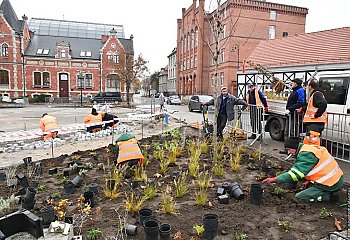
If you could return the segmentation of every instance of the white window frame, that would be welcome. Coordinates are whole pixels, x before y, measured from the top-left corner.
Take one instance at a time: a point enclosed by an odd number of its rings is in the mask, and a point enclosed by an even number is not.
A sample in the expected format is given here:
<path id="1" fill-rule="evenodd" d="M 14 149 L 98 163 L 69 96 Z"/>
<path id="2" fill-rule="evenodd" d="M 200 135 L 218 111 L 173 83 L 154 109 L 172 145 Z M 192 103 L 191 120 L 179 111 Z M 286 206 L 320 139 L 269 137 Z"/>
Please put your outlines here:
<path id="1" fill-rule="evenodd" d="M 222 49 L 221 50 L 221 55 L 220 53 L 221 59 L 221 63 L 224 63 L 225 61 L 225 48 L 224 48 Z"/>
<path id="2" fill-rule="evenodd" d="M 269 26 L 268 35 L 269 39 L 275 39 L 276 37 L 276 27 L 275 25 L 271 25 Z"/>
<path id="3" fill-rule="evenodd" d="M 40 48 L 38 49 L 37 50 L 36 54 L 43 54 L 43 50 L 45 49 Z"/>
<path id="4" fill-rule="evenodd" d="M 1 43 L 1 56 L 4 57 L 9 57 L 9 43 L 8 45 L 5 41 L 2 45 Z"/>
<path id="5" fill-rule="evenodd" d="M 65 49 L 61 49 L 60 54 L 61 52 L 61 58 L 66 58 L 66 50 Z"/>
<path id="6" fill-rule="evenodd" d="M 222 38 L 224 39 L 226 36 L 226 25 L 223 26 Z"/>
<path id="7" fill-rule="evenodd" d="M 275 10 L 271 10 L 269 15 L 269 19 L 272 20 L 276 20 L 277 18 L 277 11 Z"/>
<path id="8" fill-rule="evenodd" d="M 224 86 L 224 72 L 221 72 L 220 75 L 220 85 L 223 86 Z"/>
<path id="9" fill-rule="evenodd" d="M 44 55 L 48 55 L 50 50 L 51 49 L 44 49 L 42 54 Z"/>

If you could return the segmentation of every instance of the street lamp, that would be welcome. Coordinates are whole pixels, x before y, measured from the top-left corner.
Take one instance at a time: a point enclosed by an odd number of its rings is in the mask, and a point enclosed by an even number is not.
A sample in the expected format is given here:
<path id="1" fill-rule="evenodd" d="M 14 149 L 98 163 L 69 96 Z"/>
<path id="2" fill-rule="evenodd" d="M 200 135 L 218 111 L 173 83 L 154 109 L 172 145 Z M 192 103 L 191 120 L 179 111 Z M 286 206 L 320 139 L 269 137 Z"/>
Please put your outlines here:
<path id="1" fill-rule="evenodd" d="M 83 83 L 85 76 L 86 75 L 81 72 L 79 72 L 78 77 L 80 83 L 79 85 L 81 86 L 77 86 L 80 88 L 80 104 L 82 108 L 83 105 L 83 92 L 82 94 L 83 87 Z"/>
<path id="2" fill-rule="evenodd" d="M 240 68 L 239 64 L 240 66 L 240 51 L 239 53 L 240 49 L 240 48 L 238 44 L 234 44 L 234 49 L 233 47 L 231 51 L 233 52 L 237 51 L 237 71 L 239 71 L 239 66 Z"/>
<path id="3" fill-rule="evenodd" d="M 26 95 L 26 86 L 25 71 L 24 66 L 25 68 L 24 53 L 22 45 L 22 41 L 23 33 L 21 32 L 16 31 L 15 34 L 19 37 L 20 45 L 20 51 L 22 67 L 22 74 L 23 90 L 23 99 Z"/>

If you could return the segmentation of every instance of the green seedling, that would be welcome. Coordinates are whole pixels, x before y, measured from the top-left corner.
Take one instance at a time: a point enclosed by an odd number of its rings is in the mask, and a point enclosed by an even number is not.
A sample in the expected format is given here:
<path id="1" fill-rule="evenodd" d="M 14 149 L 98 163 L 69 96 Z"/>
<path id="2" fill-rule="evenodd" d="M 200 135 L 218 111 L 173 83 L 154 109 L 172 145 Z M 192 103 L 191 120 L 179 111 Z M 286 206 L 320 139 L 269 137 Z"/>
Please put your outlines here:
<path id="1" fill-rule="evenodd" d="M 68 183 L 69 181 L 68 177 L 62 177 L 59 181 L 59 183 L 63 185 Z"/>
<path id="2" fill-rule="evenodd" d="M 235 240 L 246 240 L 247 239 L 247 235 L 245 234 L 237 234 L 234 239 Z"/>
<path id="3" fill-rule="evenodd" d="M 195 225 L 193 228 L 195 229 L 198 236 L 199 236 L 204 233 L 205 230 L 203 225 Z"/>
<path id="4" fill-rule="evenodd" d="M 273 193 L 274 191 L 274 195 L 275 194 L 280 197 L 281 196 L 285 193 L 284 189 L 278 186 L 277 185 L 274 189 Z"/>
<path id="5" fill-rule="evenodd" d="M 201 172 L 198 176 L 197 185 L 201 188 L 206 188 L 210 187 L 210 183 L 212 179 L 211 175 L 207 172 L 209 171 L 204 171 L 206 172 Z"/>
<path id="6" fill-rule="evenodd" d="M 195 200 L 197 204 L 197 205 L 202 206 L 204 206 L 206 204 L 207 200 L 207 189 L 205 188 L 200 188 L 199 191 L 195 191 Z"/>
<path id="7" fill-rule="evenodd" d="M 190 159 L 189 168 L 189 173 L 192 178 L 194 178 L 198 177 L 199 171 L 199 162 L 197 161 L 191 161 Z"/>
<path id="8" fill-rule="evenodd" d="M 285 221 L 279 220 L 277 222 L 280 227 L 287 232 L 291 229 L 291 223 L 289 221 Z"/>
<path id="9" fill-rule="evenodd" d="M 180 129 L 177 128 L 170 131 L 171 138 L 172 137 L 174 139 L 179 139 L 181 137 L 181 133 Z"/>
<path id="10" fill-rule="evenodd" d="M 87 170 L 85 169 L 81 169 L 79 172 L 79 176 L 85 177 L 87 172 Z"/>
<path id="11" fill-rule="evenodd" d="M 144 181 L 148 180 L 147 179 L 147 174 L 144 167 L 142 166 L 134 166 L 132 169 L 133 177 L 134 175 L 135 180 Z"/>
<path id="12" fill-rule="evenodd" d="M 187 182 L 187 175 L 186 173 L 182 173 L 181 176 L 176 179 L 174 179 L 175 192 L 175 196 L 178 198 L 181 198 L 186 195 L 187 191 L 188 191 Z"/>
<path id="13" fill-rule="evenodd" d="M 46 187 L 43 185 L 38 185 L 36 188 L 37 191 L 40 192 L 45 191 Z"/>
<path id="14" fill-rule="evenodd" d="M 88 229 L 87 235 L 88 236 L 86 236 L 88 240 L 95 240 L 99 239 L 102 235 L 102 231 L 98 228 L 93 228 L 89 230 Z"/>
<path id="15" fill-rule="evenodd" d="M 146 200 L 145 196 L 141 196 L 137 197 L 133 192 L 130 195 L 126 194 L 126 197 L 124 201 L 125 205 L 125 209 L 129 212 L 137 212 L 139 211 Z"/>
<path id="16" fill-rule="evenodd" d="M 214 165 L 213 170 L 214 174 L 219 177 L 224 175 L 225 173 L 224 169 L 224 165 L 223 162 L 219 161 L 217 161 Z"/>
<path id="17" fill-rule="evenodd" d="M 267 177 L 265 172 L 259 172 L 257 176 L 256 177 L 257 182 L 258 181 L 262 181 L 263 180 Z"/>
<path id="18" fill-rule="evenodd" d="M 71 172 L 76 172 L 78 168 L 78 164 L 76 163 L 75 162 L 72 166 L 71 164 L 69 168 Z"/>
<path id="19" fill-rule="evenodd" d="M 258 150 L 254 150 L 251 154 L 251 157 L 257 160 L 259 159 L 260 153 Z"/>
<path id="20" fill-rule="evenodd" d="M 93 163 L 89 162 L 88 161 L 85 165 L 85 168 L 88 169 L 93 169 Z"/>
<path id="21" fill-rule="evenodd" d="M 52 199 L 60 199 L 61 197 L 61 193 L 59 192 L 55 192 L 57 193 L 53 193 L 51 196 Z"/>
<path id="22" fill-rule="evenodd" d="M 161 204 L 162 210 L 166 213 L 170 214 L 175 215 L 177 214 L 176 209 L 175 203 L 174 199 L 171 194 L 171 189 L 167 185 L 166 191 L 162 193 L 162 200 Z"/>
<path id="23" fill-rule="evenodd" d="M 164 159 L 164 157 L 161 161 L 160 159 L 160 172 L 161 174 L 165 174 L 169 165 L 169 163 L 168 159 Z"/>
<path id="24" fill-rule="evenodd" d="M 244 177 L 242 174 L 238 174 L 237 177 L 238 180 L 241 181 L 245 178 Z"/>
<path id="25" fill-rule="evenodd" d="M 148 200 L 152 199 L 157 195 L 157 191 L 158 191 L 156 186 L 152 184 L 147 184 L 144 190 L 143 191 L 145 198 Z"/>
<path id="26" fill-rule="evenodd" d="M 240 165 L 241 157 L 240 151 L 239 150 L 234 153 L 231 153 L 230 156 L 231 169 L 234 171 L 237 171 Z"/>
<path id="27" fill-rule="evenodd" d="M 332 216 L 332 212 L 328 211 L 324 206 L 321 210 L 320 215 L 321 218 L 327 218 Z"/>

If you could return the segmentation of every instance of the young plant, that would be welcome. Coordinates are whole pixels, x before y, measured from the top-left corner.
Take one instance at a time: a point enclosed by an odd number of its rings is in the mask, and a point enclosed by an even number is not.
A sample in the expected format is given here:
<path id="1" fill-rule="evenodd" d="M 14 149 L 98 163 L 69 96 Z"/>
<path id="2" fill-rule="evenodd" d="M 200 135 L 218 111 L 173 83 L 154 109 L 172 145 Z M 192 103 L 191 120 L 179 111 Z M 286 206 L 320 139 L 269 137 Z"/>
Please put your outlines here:
<path id="1" fill-rule="evenodd" d="M 181 136 L 181 132 L 179 128 L 177 128 L 170 131 L 171 138 L 172 137 L 174 139 L 179 139 Z"/>
<path id="2" fill-rule="evenodd" d="M 324 206 L 321 210 L 320 215 L 320 217 L 324 219 L 325 218 L 331 217 L 333 215 L 332 212 L 328 211 Z"/>
<path id="3" fill-rule="evenodd" d="M 87 162 L 85 165 L 86 170 L 87 169 L 91 169 L 89 170 L 93 169 L 93 163 L 91 162 Z"/>
<path id="4" fill-rule="evenodd" d="M 69 181 L 68 177 L 66 177 L 62 176 L 64 177 L 60 179 L 59 182 L 61 185 L 67 184 Z"/>
<path id="5" fill-rule="evenodd" d="M 236 234 L 235 238 L 233 239 L 236 240 L 247 240 L 247 235 L 245 234 Z"/>
<path id="6" fill-rule="evenodd" d="M 212 179 L 212 178 L 208 171 L 204 171 L 206 172 L 201 172 L 198 176 L 197 185 L 201 188 L 206 188 L 210 187 L 210 183 Z"/>
<path id="7" fill-rule="evenodd" d="M 118 186 L 120 185 L 124 178 L 126 171 L 126 170 L 128 166 L 125 164 L 126 165 L 119 166 L 115 166 L 113 170 L 112 169 L 110 178 L 114 180 L 115 180 L 115 185 Z"/>
<path id="8" fill-rule="evenodd" d="M 156 186 L 152 184 L 147 184 L 144 190 L 143 191 L 145 198 L 148 200 L 152 199 L 157 195 L 157 191 L 158 191 Z"/>
<path id="9" fill-rule="evenodd" d="M 146 199 L 145 196 L 141 196 L 137 197 L 135 193 L 133 192 L 130 194 L 124 194 L 126 195 L 126 199 L 124 201 L 125 205 L 125 209 L 129 212 L 138 212 L 141 208 Z"/>
<path id="10" fill-rule="evenodd" d="M 199 162 L 195 160 L 190 160 L 189 165 L 189 172 L 191 177 L 193 178 L 197 178 L 199 173 Z"/>
<path id="11" fill-rule="evenodd" d="M 81 169 L 79 172 L 79 176 L 84 177 L 86 176 L 87 170 L 85 169 Z"/>
<path id="12" fill-rule="evenodd" d="M 73 161 L 76 161 L 80 159 L 80 156 L 78 155 L 72 155 L 71 158 Z"/>
<path id="13" fill-rule="evenodd" d="M 105 165 L 102 163 L 98 163 L 97 166 L 98 170 L 105 170 Z"/>
<path id="14" fill-rule="evenodd" d="M 169 163 L 168 159 L 163 158 L 162 160 L 161 158 L 159 165 L 160 163 L 160 172 L 161 174 L 165 174 L 169 165 Z"/>
<path id="15" fill-rule="evenodd" d="M 86 236 L 88 240 L 95 240 L 99 239 L 102 235 L 102 231 L 98 228 L 92 228 L 88 230 L 87 235 L 88 236 Z"/>
<path id="16" fill-rule="evenodd" d="M 137 166 L 139 165 L 132 167 L 133 177 L 134 175 L 135 180 L 143 181 L 147 181 L 147 174 L 144 167 L 142 166 Z"/>
<path id="17" fill-rule="evenodd" d="M 214 165 L 213 170 L 214 174 L 219 177 L 224 175 L 225 173 L 224 169 L 224 165 L 222 161 L 217 161 Z"/>
<path id="18" fill-rule="evenodd" d="M 174 179 L 175 192 L 175 196 L 178 198 L 181 198 L 186 195 L 187 191 L 188 191 L 187 182 L 187 175 L 186 173 L 182 173 L 177 179 Z"/>
<path id="19" fill-rule="evenodd" d="M 55 192 L 57 193 L 53 193 L 51 196 L 52 199 L 60 199 L 61 197 L 61 193 L 59 192 Z"/>
<path id="20" fill-rule="evenodd" d="M 256 180 L 259 181 L 260 181 L 264 180 L 267 176 L 265 172 L 259 172 L 257 176 L 256 175 Z"/>
<path id="21" fill-rule="evenodd" d="M 38 185 L 36 188 L 36 189 L 38 192 L 42 192 L 46 190 L 46 187 L 43 185 Z"/>
<path id="22" fill-rule="evenodd" d="M 207 189 L 205 188 L 199 188 L 199 191 L 195 191 L 195 200 L 197 204 L 197 205 L 202 206 L 204 206 L 206 204 L 207 200 Z"/>
<path id="23" fill-rule="evenodd" d="M 260 152 L 258 150 L 254 150 L 251 154 L 251 157 L 255 159 L 256 160 L 258 160 L 260 155 Z"/>
<path id="24" fill-rule="evenodd" d="M 193 228 L 195 229 L 198 236 L 199 236 L 204 233 L 205 230 L 203 225 L 195 225 Z"/>
<path id="25" fill-rule="evenodd" d="M 207 153 L 208 151 L 208 143 L 204 140 L 200 142 L 201 153 Z"/>
<path id="26" fill-rule="evenodd" d="M 2 217 L 17 210 L 17 206 L 19 202 L 19 197 L 12 195 L 11 196 L 6 199 L 5 199 L 1 197 L 0 200 L 0 217 Z"/>
<path id="27" fill-rule="evenodd" d="M 277 222 L 279 226 L 287 232 L 291 229 L 291 225 L 289 221 L 285 221 L 279 220 Z"/>
<path id="28" fill-rule="evenodd" d="M 144 158 L 143 163 L 142 161 L 142 166 L 145 167 L 149 164 L 150 161 L 149 156 L 149 147 L 151 146 L 147 145 L 143 145 L 142 152 L 142 154 Z"/>
<path id="29" fill-rule="evenodd" d="M 174 152 L 174 148 L 172 148 L 168 155 L 168 160 L 169 164 L 174 165 L 176 162 L 176 152 Z"/>
<path id="30" fill-rule="evenodd" d="M 278 186 L 276 186 L 273 192 L 275 192 L 273 193 L 280 197 L 284 194 L 285 190 L 284 192 L 284 189 Z"/>
<path id="31" fill-rule="evenodd" d="M 74 173 L 77 172 L 78 166 L 77 162 L 76 164 L 75 162 L 72 166 L 71 164 L 69 168 L 70 170 L 70 171 Z"/>
<path id="32" fill-rule="evenodd" d="M 162 193 L 162 200 L 161 204 L 162 210 L 166 213 L 175 215 L 177 214 L 175 204 L 175 202 L 172 196 L 171 195 L 171 191 L 169 187 L 167 185 L 166 191 Z"/>
<path id="33" fill-rule="evenodd" d="M 105 197 L 111 200 L 114 200 L 118 198 L 121 193 L 119 192 L 118 191 L 118 185 L 115 183 L 113 187 L 111 185 L 110 179 L 106 178 L 105 181 L 104 193 Z"/>
<path id="34" fill-rule="evenodd" d="M 234 171 L 237 171 L 240 165 L 241 155 L 239 150 L 238 150 L 236 151 L 234 152 L 236 153 L 231 153 L 230 156 L 231 169 Z"/>

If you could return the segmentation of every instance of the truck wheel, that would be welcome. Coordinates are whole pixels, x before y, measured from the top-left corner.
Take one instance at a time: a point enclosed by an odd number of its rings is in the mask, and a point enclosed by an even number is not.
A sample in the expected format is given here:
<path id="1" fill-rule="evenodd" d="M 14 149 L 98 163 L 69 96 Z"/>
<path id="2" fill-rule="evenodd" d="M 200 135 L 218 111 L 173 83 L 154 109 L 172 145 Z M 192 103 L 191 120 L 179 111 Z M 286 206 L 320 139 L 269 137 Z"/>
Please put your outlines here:
<path id="1" fill-rule="evenodd" d="M 269 125 L 269 132 L 272 139 L 278 141 L 282 141 L 284 136 L 284 131 L 280 122 L 278 119 L 275 119 L 271 121 Z"/>

